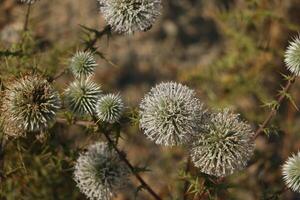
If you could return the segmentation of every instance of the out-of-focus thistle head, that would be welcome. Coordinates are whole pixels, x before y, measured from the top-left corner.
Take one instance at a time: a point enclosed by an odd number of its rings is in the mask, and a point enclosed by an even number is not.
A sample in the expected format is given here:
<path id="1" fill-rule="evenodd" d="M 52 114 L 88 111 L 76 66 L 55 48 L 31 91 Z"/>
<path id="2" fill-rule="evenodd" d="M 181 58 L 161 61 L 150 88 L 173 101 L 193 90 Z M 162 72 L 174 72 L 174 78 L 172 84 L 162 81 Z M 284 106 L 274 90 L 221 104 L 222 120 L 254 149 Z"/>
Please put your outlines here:
<path id="1" fill-rule="evenodd" d="M 189 142 L 193 135 L 198 132 L 206 112 L 199 100 L 195 96 L 195 92 L 187 87 L 179 83 L 168 82 L 159 84 L 156 86 L 145 96 L 140 105 L 140 127 L 148 138 L 158 144 L 171 146 L 185 144 Z"/>
<path id="2" fill-rule="evenodd" d="M 96 105 L 100 97 L 102 92 L 100 86 L 93 82 L 90 78 L 85 78 L 87 79 L 82 79 L 76 80 L 72 83 L 70 85 L 66 90 L 65 93 L 65 98 L 67 107 L 75 114 L 80 115 L 89 114 L 93 114 L 95 113 Z"/>
<path id="3" fill-rule="evenodd" d="M 98 0 L 100 6 L 100 10 L 103 14 L 107 22 L 111 27 L 113 31 L 120 33 L 132 34 L 137 31 L 146 31 L 150 29 L 154 23 L 156 19 L 160 14 L 161 6 L 161 0 L 102 0 Z"/>
<path id="4" fill-rule="evenodd" d="M 300 76 L 300 35 L 298 35 L 290 42 L 285 53 L 285 60 L 284 60 L 287 67 L 290 72 L 297 76 Z"/>
<path id="5" fill-rule="evenodd" d="M 104 143 L 99 142 L 88 147 L 88 151 L 80 155 L 75 165 L 74 178 L 81 192 L 85 194 L 89 199 L 94 200 L 110 200 L 114 193 L 115 192 L 123 187 L 128 182 L 129 170 L 125 164 L 125 163 L 121 161 L 116 152 L 111 149 Z"/>
<path id="6" fill-rule="evenodd" d="M 288 187 L 294 191 L 300 193 L 300 152 L 298 152 L 298 154 L 290 156 L 283 166 L 283 178 L 287 186 Z"/>
<path id="7" fill-rule="evenodd" d="M 21 3 L 32 4 L 33 4 L 39 0 L 20 0 Z"/>
<path id="8" fill-rule="evenodd" d="M 250 125 L 240 120 L 238 114 L 234 114 L 227 110 L 217 113 L 211 113 L 207 121 L 195 139 L 190 148 L 191 157 L 196 167 L 200 168 L 200 171 L 207 174 L 220 177 L 224 177 L 244 168 L 254 152 L 254 146 L 253 137 L 254 133 L 251 128 Z"/>
<path id="9" fill-rule="evenodd" d="M 61 105 L 61 103 L 59 95 L 50 84 L 49 82 L 38 75 L 27 75 L 18 80 L 13 81 L 12 83 L 7 85 L 7 89 L 4 94 L 4 99 L 2 109 L 5 120 L 8 124 L 4 126 L 11 127 L 7 129 L 14 130 L 20 129 L 26 132 L 31 131 L 38 131 L 46 129 L 50 124 L 54 122 L 56 114 Z M 19 135 L 13 131 L 9 131 L 8 134 Z"/>
<path id="10" fill-rule="evenodd" d="M 72 57 L 71 62 L 69 67 L 71 71 L 76 78 L 85 77 L 87 77 L 93 74 L 96 66 L 97 66 L 96 60 L 95 59 L 93 53 L 92 53 L 88 51 L 87 52 L 81 51 L 79 51 Z"/>
<path id="11" fill-rule="evenodd" d="M 117 122 L 120 118 L 124 109 L 124 105 L 121 96 L 118 94 L 107 94 L 109 95 L 102 96 L 99 100 L 97 104 L 96 110 L 98 118 L 102 121 L 104 122 L 113 123 Z"/>

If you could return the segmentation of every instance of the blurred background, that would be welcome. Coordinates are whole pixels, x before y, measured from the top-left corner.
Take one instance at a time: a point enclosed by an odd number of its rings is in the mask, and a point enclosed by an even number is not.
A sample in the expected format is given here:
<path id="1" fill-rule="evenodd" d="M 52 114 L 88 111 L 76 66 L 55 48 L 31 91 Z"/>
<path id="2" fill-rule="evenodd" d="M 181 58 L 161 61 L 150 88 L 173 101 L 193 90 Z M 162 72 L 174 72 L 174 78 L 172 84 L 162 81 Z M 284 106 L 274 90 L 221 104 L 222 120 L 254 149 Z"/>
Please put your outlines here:
<path id="1" fill-rule="evenodd" d="M 114 34 L 110 38 L 103 37 L 97 44 L 98 50 L 104 54 L 114 65 L 98 57 L 99 66 L 94 78 L 102 87 L 105 92 L 120 92 L 129 107 L 137 108 L 141 99 L 152 86 L 163 81 L 177 81 L 194 88 L 202 101 L 211 109 L 217 109 L 228 107 L 241 114 L 242 118 L 250 122 L 255 130 L 261 124 L 270 109 L 267 105 L 274 99 L 285 82 L 283 74 L 288 74 L 283 62 L 283 55 L 289 40 L 297 35 L 300 28 L 300 0 L 163 0 L 162 15 L 148 32 L 125 36 Z M 0 0 L 0 51 L 15 50 L 22 40 L 21 46 L 32 53 L 21 58 L 10 56 L 0 56 L 0 77 L 4 84 L 15 77 L 28 72 L 34 68 L 52 77 L 68 66 L 70 57 L 78 50 L 83 50 L 82 39 L 86 37 L 79 25 L 83 25 L 98 30 L 104 29 L 105 22 L 98 9 L 96 0 L 43 0 L 33 5 L 30 16 L 29 31 L 26 36 L 22 35 L 27 6 L 12 0 Z M 10 142 L 6 149 L 4 170 L 9 172 L 6 181 L 1 184 L 0 199 L 86 199 L 79 192 L 72 178 L 72 167 L 79 151 L 99 137 L 92 133 L 94 128 L 57 123 L 50 131 L 48 138 L 44 139 L 30 138 Z M 300 106 L 300 81 L 297 80 L 290 91 L 291 99 L 284 102 L 268 129 L 268 135 L 261 136 L 256 141 L 256 150 L 248 168 L 227 178 L 225 182 L 228 188 L 211 199 L 255 200 L 262 199 L 276 199 L 293 200 L 300 199 L 299 195 L 288 190 L 277 196 L 284 186 L 281 177 L 281 166 L 286 158 L 300 149 L 300 116 L 295 105 Z M 122 130 L 121 148 L 127 152 L 129 160 L 140 167 L 147 166 L 151 171 L 142 175 L 163 199 L 182 199 L 184 180 L 179 176 L 184 169 L 187 156 L 186 150 L 182 148 L 164 148 L 149 142 L 139 129 L 137 123 L 128 123 Z M 132 177 L 132 183 L 114 199 L 120 200 L 134 199 L 137 183 Z M 73 78 L 70 74 L 66 74 L 55 81 L 55 85 L 61 93 Z M 198 177 L 199 189 L 206 178 L 193 168 L 193 176 Z M 152 199 L 145 191 L 141 191 L 136 198 L 143 200 Z M 188 197 L 193 200 L 194 193 Z"/>

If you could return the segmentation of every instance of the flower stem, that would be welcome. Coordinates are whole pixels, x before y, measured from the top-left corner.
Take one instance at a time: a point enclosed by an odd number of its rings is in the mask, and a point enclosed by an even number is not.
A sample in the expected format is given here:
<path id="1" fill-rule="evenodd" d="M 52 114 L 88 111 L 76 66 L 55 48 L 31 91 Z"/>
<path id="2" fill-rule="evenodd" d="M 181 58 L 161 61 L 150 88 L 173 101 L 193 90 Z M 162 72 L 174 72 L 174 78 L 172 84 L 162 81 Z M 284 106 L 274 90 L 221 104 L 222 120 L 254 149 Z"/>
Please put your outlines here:
<path id="1" fill-rule="evenodd" d="M 135 168 L 126 157 L 125 154 L 121 151 L 110 137 L 108 132 L 99 124 L 99 122 L 94 114 L 90 113 L 94 123 L 98 126 L 98 128 L 103 134 L 108 142 L 113 148 L 117 153 L 119 157 L 128 167 L 131 171 L 133 175 L 137 178 L 143 188 L 148 191 L 149 195 L 150 193 L 154 199 L 158 200 L 162 200 L 159 196 L 145 181 L 136 171 Z"/>
<path id="2" fill-rule="evenodd" d="M 31 4 L 28 4 L 26 15 L 24 24 L 23 29 L 24 32 L 28 31 L 28 27 L 30 14 L 31 10 Z"/>
<path id="3" fill-rule="evenodd" d="M 286 84 L 285 86 L 280 93 L 276 101 L 278 106 L 272 108 L 264 121 L 260 126 L 255 133 L 253 137 L 254 140 L 263 132 L 265 128 L 276 114 L 279 107 L 282 103 L 286 96 L 286 95 L 294 82 L 295 82 L 296 78 L 296 77 L 294 74 L 292 77 L 288 79 Z"/>

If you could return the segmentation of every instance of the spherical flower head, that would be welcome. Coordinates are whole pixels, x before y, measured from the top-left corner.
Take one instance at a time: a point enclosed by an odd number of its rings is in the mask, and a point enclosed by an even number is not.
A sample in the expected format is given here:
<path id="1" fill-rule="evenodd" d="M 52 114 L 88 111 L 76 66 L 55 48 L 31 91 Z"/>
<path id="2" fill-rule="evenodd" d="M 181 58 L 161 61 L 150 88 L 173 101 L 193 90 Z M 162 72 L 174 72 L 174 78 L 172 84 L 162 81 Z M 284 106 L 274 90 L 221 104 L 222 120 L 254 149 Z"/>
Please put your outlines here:
<path id="1" fill-rule="evenodd" d="M 287 67 L 289 71 L 293 74 L 297 76 L 300 76 L 300 35 L 299 35 L 293 39 L 294 40 L 290 42 L 285 53 L 285 60 L 284 60 Z"/>
<path id="2" fill-rule="evenodd" d="M 107 22 L 111 27 L 113 31 L 120 33 L 132 34 L 137 31 L 146 31 L 151 28 L 157 18 L 160 14 L 161 6 L 161 0 L 102 0 L 98 0 L 100 6 L 100 10 L 103 14 Z"/>
<path id="3" fill-rule="evenodd" d="M 33 4 L 39 0 L 20 0 L 21 3 L 29 4 Z"/>
<path id="4" fill-rule="evenodd" d="M 129 170 L 125 164 L 125 163 L 121 161 L 116 152 L 111 149 L 104 143 L 99 142 L 88 147 L 88 151 L 80 155 L 75 165 L 74 178 L 81 192 L 85 194 L 89 199 L 94 200 L 110 200 L 114 193 L 115 192 L 123 187 L 128 182 Z"/>
<path id="5" fill-rule="evenodd" d="M 69 109 L 76 115 L 93 114 L 95 113 L 96 105 L 100 97 L 102 92 L 100 87 L 89 78 L 85 78 L 87 79 L 82 79 L 76 80 L 72 83 L 70 85 L 66 90 L 65 93 L 66 104 Z"/>
<path id="6" fill-rule="evenodd" d="M 4 95 L 4 101 L 2 107 L 6 120 L 12 120 L 8 123 L 15 123 L 18 129 L 22 129 L 27 132 L 30 131 L 34 132 L 43 130 L 49 127 L 55 120 L 55 116 L 61 105 L 59 94 L 54 89 L 48 81 L 37 75 L 29 75 L 21 78 L 20 80 L 16 80 L 7 86 L 8 88 Z"/>
<path id="7" fill-rule="evenodd" d="M 288 187 L 294 191 L 300 193 L 300 152 L 298 152 L 298 154 L 290 156 L 283 166 L 283 178 L 287 186 Z"/>
<path id="8" fill-rule="evenodd" d="M 96 60 L 95 59 L 93 53 L 89 52 L 90 51 L 85 52 L 81 51 L 79 51 L 72 57 L 71 62 L 69 67 L 71 71 L 76 78 L 87 77 L 93 74 L 96 66 L 97 66 Z"/>
<path id="9" fill-rule="evenodd" d="M 145 96 L 140 105 L 140 126 L 146 136 L 151 140 L 158 144 L 169 146 L 184 144 L 188 143 L 194 134 L 196 134 L 201 125 L 206 112 L 203 107 L 203 105 L 195 96 L 195 92 L 187 87 L 179 83 L 169 82 L 165 83 L 162 83 L 156 86 Z"/>
<path id="10" fill-rule="evenodd" d="M 250 125 L 240 120 L 238 114 L 234 114 L 227 109 L 218 113 L 212 113 L 203 127 L 195 139 L 190 148 L 191 157 L 196 167 L 200 168 L 200 171 L 207 174 L 220 177 L 224 177 L 244 168 L 252 155 L 254 150 L 254 146 L 253 137 L 254 133 L 251 128 Z"/>
<path id="11" fill-rule="evenodd" d="M 104 122 L 113 123 L 117 122 L 120 118 L 124 109 L 124 104 L 120 95 L 118 94 L 107 94 L 109 95 L 105 95 L 100 98 L 97 104 L 96 110 L 98 118 L 102 121 Z"/>

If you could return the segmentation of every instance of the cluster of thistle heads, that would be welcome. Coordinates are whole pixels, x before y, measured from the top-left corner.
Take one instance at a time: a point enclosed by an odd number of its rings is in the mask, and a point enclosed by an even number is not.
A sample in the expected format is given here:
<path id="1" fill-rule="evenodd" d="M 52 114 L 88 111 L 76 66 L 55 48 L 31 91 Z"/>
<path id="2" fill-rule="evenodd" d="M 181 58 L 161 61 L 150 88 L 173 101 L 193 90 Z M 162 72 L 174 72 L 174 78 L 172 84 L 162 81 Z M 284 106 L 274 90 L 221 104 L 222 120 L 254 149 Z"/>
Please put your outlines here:
<path id="1" fill-rule="evenodd" d="M 213 111 L 208 110 L 196 96 L 195 91 L 182 84 L 173 82 L 165 82 L 154 86 L 151 90 L 141 101 L 139 115 L 140 127 L 147 138 L 159 145 L 170 146 L 184 146 L 189 150 L 193 163 L 201 172 L 218 177 L 227 176 L 246 167 L 247 163 L 254 151 L 254 133 L 250 125 L 228 109 Z M 2 114 L 3 129 L 6 135 L 15 137 L 22 136 L 27 132 L 36 132 L 49 128 L 55 121 L 55 116 L 62 104 L 59 95 L 47 80 L 39 75 L 33 74 L 24 76 L 20 80 L 11 81 L 5 91 L 1 108 Z M 100 86 L 91 79 L 97 65 L 96 61 L 92 52 L 84 52 L 78 51 L 71 60 L 69 69 L 73 74 L 75 79 L 64 92 L 64 105 L 77 116 L 88 115 L 95 116 L 100 121 L 107 123 L 117 123 L 121 117 L 125 106 L 119 94 L 112 94 L 104 95 Z M 88 151 L 80 155 L 75 166 L 74 179 L 81 191 L 91 199 L 102 199 L 107 200 L 111 198 L 115 191 L 123 187 L 128 180 L 129 170 L 114 151 L 106 143 L 98 142 L 88 148 Z M 108 24 L 114 32 L 129 34 L 139 31 L 148 31 L 160 14 L 161 6 L 161 0 L 98 0 L 101 11 Z M 283 166 L 283 175 L 286 185 L 296 192 L 300 192 L 300 153 L 290 157 Z M 291 41 L 285 54 L 285 62 L 289 71 L 295 76 L 300 76 L 300 37 L 298 36 Z M 21 0 L 21 2 L 31 4 L 35 2 L 34 0 Z"/>

